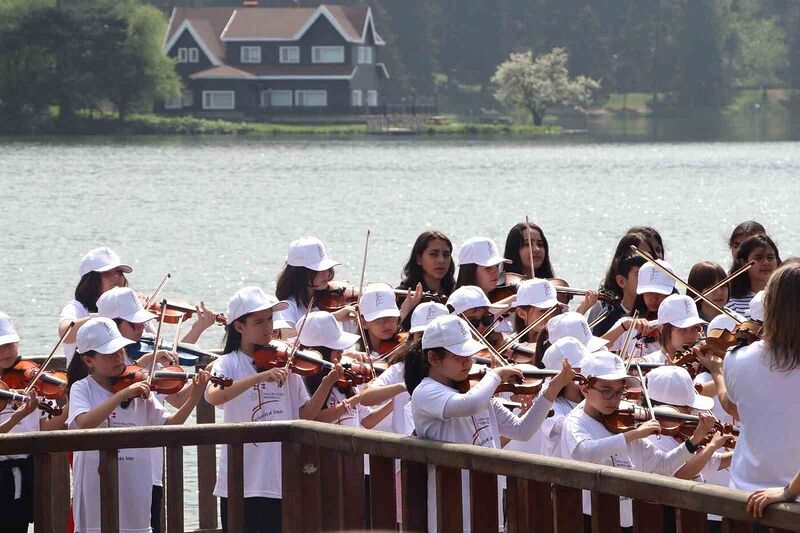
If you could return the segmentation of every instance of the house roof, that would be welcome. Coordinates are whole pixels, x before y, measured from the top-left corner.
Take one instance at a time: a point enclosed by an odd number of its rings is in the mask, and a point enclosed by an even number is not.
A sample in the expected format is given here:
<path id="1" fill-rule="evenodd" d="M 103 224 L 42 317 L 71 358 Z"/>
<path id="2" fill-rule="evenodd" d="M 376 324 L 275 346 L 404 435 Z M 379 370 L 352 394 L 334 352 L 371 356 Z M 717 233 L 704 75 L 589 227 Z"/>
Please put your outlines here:
<path id="1" fill-rule="evenodd" d="M 307 65 L 263 65 L 254 65 L 240 66 L 235 68 L 227 65 L 216 66 L 189 76 L 193 79 L 302 79 L 310 76 L 316 79 L 350 79 L 358 66 L 350 65 L 331 65 L 327 64 Z"/>

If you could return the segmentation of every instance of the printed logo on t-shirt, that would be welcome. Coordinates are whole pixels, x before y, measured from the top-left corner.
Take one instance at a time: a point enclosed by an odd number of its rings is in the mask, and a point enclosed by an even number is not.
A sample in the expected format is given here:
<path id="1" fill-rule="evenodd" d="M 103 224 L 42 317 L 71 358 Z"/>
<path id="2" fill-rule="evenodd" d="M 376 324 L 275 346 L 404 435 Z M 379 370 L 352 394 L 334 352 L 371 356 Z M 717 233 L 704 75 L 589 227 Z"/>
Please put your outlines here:
<path id="1" fill-rule="evenodd" d="M 494 437 L 491 431 L 491 427 L 488 415 L 471 416 L 474 428 L 472 443 L 474 445 L 493 448 L 496 447 Z"/>
<path id="2" fill-rule="evenodd" d="M 285 392 L 283 387 L 279 390 L 267 390 L 267 383 L 261 383 L 253 387 L 257 395 L 257 401 L 251 412 L 251 421 L 255 422 L 267 420 L 282 420 L 283 410 L 281 403 Z"/>

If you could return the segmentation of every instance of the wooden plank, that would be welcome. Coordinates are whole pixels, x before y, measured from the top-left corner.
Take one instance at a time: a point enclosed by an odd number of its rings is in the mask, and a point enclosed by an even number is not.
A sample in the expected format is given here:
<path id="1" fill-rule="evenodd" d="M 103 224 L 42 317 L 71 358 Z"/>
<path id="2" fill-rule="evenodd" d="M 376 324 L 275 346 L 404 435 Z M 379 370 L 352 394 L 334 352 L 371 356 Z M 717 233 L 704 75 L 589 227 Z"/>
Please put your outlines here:
<path id="1" fill-rule="evenodd" d="M 554 490 L 552 484 L 531 480 L 527 480 L 527 501 L 528 515 L 527 519 L 532 528 L 528 531 L 539 531 L 549 533 L 555 531 L 555 503 L 553 494 Z"/>
<path id="2" fill-rule="evenodd" d="M 33 509 L 34 529 L 35 533 L 53 532 L 53 524 L 51 511 L 49 513 L 53 496 L 52 487 L 49 477 L 52 466 L 52 455 L 47 453 L 33 455 Z M 68 492 L 59 494 L 62 499 Z"/>
<path id="3" fill-rule="evenodd" d="M 527 481 L 511 477 L 506 477 L 506 520 L 508 533 L 519 533 L 526 532 L 531 530 L 528 520 Z"/>
<path id="4" fill-rule="evenodd" d="M 554 525 L 554 531 L 557 533 L 571 533 L 583 530 L 582 494 L 580 489 L 555 485 L 553 487 Z"/>
<path id="5" fill-rule="evenodd" d="M 282 516 L 282 532 L 287 533 L 300 533 L 322 531 L 321 513 L 322 509 L 321 492 L 320 488 L 323 483 L 332 483 L 338 486 L 342 482 L 338 479 L 321 479 L 320 450 L 316 447 L 284 442 L 282 446 L 282 477 L 283 493 Z"/>
<path id="6" fill-rule="evenodd" d="M 370 479 L 371 529 L 392 531 L 396 530 L 397 520 L 397 506 L 395 460 L 391 458 L 386 458 L 375 456 L 370 456 Z"/>
<path id="7" fill-rule="evenodd" d="M 321 501 L 326 503 L 321 508 L 321 521 L 322 529 L 326 531 L 337 531 L 343 529 L 345 504 L 342 492 L 342 454 L 336 450 L 320 449 L 319 453 L 320 479 L 325 480 L 321 485 Z"/>
<path id="8" fill-rule="evenodd" d="M 227 508 L 227 531 L 232 532 L 245 531 L 244 514 L 244 467 L 243 444 L 232 444 L 228 445 L 227 462 L 227 483 L 228 487 Z"/>
<path id="9" fill-rule="evenodd" d="M 633 529 L 634 533 L 663 533 L 663 523 L 664 507 L 659 504 L 651 503 L 639 500 L 632 500 L 633 518 Z"/>
<path id="10" fill-rule="evenodd" d="M 66 531 L 68 521 L 71 517 L 71 513 L 70 500 L 68 496 L 71 492 L 70 470 L 67 452 L 51 453 L 50 479 L 51 481 L 51 507 L 53 531 L 60 532 Z"/>
<path id="11" fill-rule="evenodd" d="M 366 491 L 364 469 L 364 454 L 342 454 L 342 493 L 344 505 L 343 524 L 343 529 L 353 531 L 364 530 L 367 525 L 365 513 L 366 508 L 365 499 Z"/>
<path id="12" fill-rule="evenodd" d="M 686 510 L 684 509 L 675 509 L 676 517 L 676 533 L 708 533 L 709 528 L 707 514 L 702 512 Z"/>
<path id="13" fill-rule="evenodd" d="M 470 504 L 471 530 L 476 533 L 489 532 L 497 532 L 499 529 L 499 518 L 500 512 L 498 508 L 498 481 L 496 475 L 481 473 L 482 472 L 471 471 L 469 475 L 470 491 Z"/>
<path id="14" fill-rule="evenodd" d="M 165 495 L 166 509 L 167 533 L 184 533 L 184 482 L 183 451 L 183 447 L 167 447 L 166 452 L 166 488 Z"/>
<path id="15" fill-rule="evenodd" d="M 730 518 L 723 517 L 721 527 L 722 525 L 722 533 L 751 533 L 753 529 L 752 524 L 748 522 L 730 519 Z"/>
<path id="16" fill-rule="evenodd" d="M 592 511 L 591 518 L 592 533 L 602 533 L 620 530 L 620 501 L 619 497 L 615 495 L 611 495 L 596 491 L 592 491 L 591 496 L 591 507 Z"/>
<path id="17" fill-rule="evenodd" d="M 216 481 L 216 445 L 211 445 L 197 446 L 197 500 L 199 516 L 199 525 L 201 529 L 217 529 L 219 525 L 217 514 L 217 498 L 212 494 Z M 215 424 L 215 407 L 202 398 L 196 408 L 196 424 Z"/>
<path id="18" fill-rule="evenodd" d="M 462 510 L 462 470 L 444 467 L 436 467 L 436 497 L 437 531 L 443 533 L 458 533 L 464 530 Z"/>
<path id="19" fill-rule="evenodd" d="M 119 498 L 118 493 L 119 489 L 118 472 L 118 450 L 114 449 L 110 450 L 99 450 L 99 457 L 100 496 L 101 508 L 101 533 L 117 533 L 119 530 Z"/>
<path id="20" fill-rule="evenodd" d="M 403 531 L 427 531 L 427 465 L 422 463 L 401 460 L 401 489 L 403 516 Z"/>

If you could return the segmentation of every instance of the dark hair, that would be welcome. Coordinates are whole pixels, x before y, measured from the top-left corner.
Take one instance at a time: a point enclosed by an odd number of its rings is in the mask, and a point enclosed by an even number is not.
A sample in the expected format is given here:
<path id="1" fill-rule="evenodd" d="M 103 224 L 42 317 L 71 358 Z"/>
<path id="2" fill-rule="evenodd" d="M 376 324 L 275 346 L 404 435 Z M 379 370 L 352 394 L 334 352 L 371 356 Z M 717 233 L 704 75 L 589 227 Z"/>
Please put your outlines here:
<path id="1" fill-rule="evenodd" d="M 67 393 L 70 390 L 72 385 L 76 382 L 87 377 L 89 374 L 89 370 L 82 358 L 84 356 L 94 357 L 98 354 L 94 351 L 89 351 L 83 354 L 78 353 L 76 349 L 71 359 L 67 369 L 67 382 L 68 380 Z"/>
<path id="2" fill-rule="evenodd" d="M 101 288 L 102 284 L 101 278 L 102 273 L 91 271 L 81 277 L 75 289 L 74 298 L 79 302 L 90 312 L 96 313 L 97 309 L 96 302 L 102 294 Z M 128 287 L 128 280 L 122 276 L 125 280 L 124 286 Z"/>
<path id="3" fill-rule="evenodd" d="M 535 357 L 533 363 L 536 366 L 540 368 L 544 368 L 543 359 L 544 353 L 552 344 L 549 340 L 549 329 L 544 328 L 537 337 L 535 348 Z"/>
<path id="4" fill-rule="evenodd" d="M 671 336 L 672 331 L 674 327 L 671 323 L 666 323 L 661 326 L 658 335 L 658 341 L 661 346 L 663 352 L 668 355 L 668 360 L 671 360 L 673 354 L 669 354 L 667 351 L 667 343 Z"/>
<path id="5" fill-rule="evenodd" d="M 545 235 L 541 228 L 535 224 L 519 223 L 512 227 L 507 236 L 505 244 L 504 257 L 512 261 L 512 264 L 506 264 L 504 268 L 505 272 L 511 272 L 519 274 L 523 274 L 523 267 L 519 251 L 522 246 L 527 244 L 527 240 L 524 236 L 525 229 L 529 228 L 538 232 L 544 245 L 545 254 L 541 266 L 534 269 L 534 277 L 549 279 L 555 277 L 550 258 L 549 244 Z"/>
<path id="6" fill-rule="evenodd" d="M 657 318 L 657 309 L 654 316 L 647 307 L 644 300 L 644 294 L 637 294 L 631 313 L 631 317 L 634 311 L 639 311 L 639 318 L 646 318 L 651 320 Z M 678 294 L 679 292 L 677 288 L 673 288 L 672 294 Z"/>
<path id="7" fill-rule="evenodd" d="M 315 394 L 321 384 L 324 377 L 327 376 L 330 371 L 323 368 L 321 371 L 314 375 L 305 377 L 306 386 L 310 395 Z M 333 350 L 327 347 L 323 346 L 309 347 L 311 346 L 303 346 L 303 348 L 313 350 L 319 352 L 325 361 L 331 362 L 331 354 Z M 355 389 L 351 386 L 345 388 L 339 387 L 339 390 L 344 394 L 346 398 L 350 398 L 355 395 Z M 327 409 L 327 401 L 323 403 L 322 409 Z"/>
<path id="8" fill-rule="evenodd" d="M 477 279 L 477 272 L 478 264 L 466 264 L 459 266 L 459 269 L 455 287 L 457 289 L 463 286 L 471 285 L 478 286 Z"/>
<path id="9" fill-rule="evenodd" d="M 626 233 L 638 233 L 644 235 L 648 240 L 655 239 L 661 247 L 662 252 L 661 257 L 662 258 L 666 255 L 666 251 L 663 242 L 662 238 L 657 230 L 652 227 L 648 226 L 635 226 L 628 229 Z M 658 259 L 659 257 L 655 254 L 655 250 L 651 250 L 652 254 L 651 254 L 654 258 Z"/>
<path id="10" fill-rule="evenodd" d="M 400 284 L 400 288 L 407 289 L 416 287 L 416 283 L 422 283 L 424 291 L 430 291 L 430 288 L 425 285 L 422 266 L 416 261 L 424 252 L 427 248 L 430 242 L 434 240 L 441 240 L 445 242 L 449 248 L 451 253 L 450 265 L 447 274 L 441 279 L 441 288 L 440 293 L 448 297 L 453 291 L 455 287 L 455 281 L 454 277 L 455 267 L 452 257 L 453 246 L 451 241 L 444 233 L 434 230 L 431 230 L 422 232 L 417 238 L 413 246 L 408 260 L 403 269 L 402 273 L 403 279 Z"/>
<path id="11" fill-rule="evenodd" d="M 223 354 L 231 353 L 240 349 L 242 341 L 241 333 L 235 329 L 234 323 L 239 322 L 243 322 L 250 314 L 246 314 L 227 324 L 225 328 L 225 333 L 223 339 Z"/>
<path id="12" fill-rule="evenodd" d="M 633 232 L 634 233 L 627 233 L 619 240 L 610 264 L 603 281 L 600 286 L 601 291 L 614 296 L 618 299 L 622 299 L 622 290 L 616 282 L 616 276 L 618 273 L 619 264 L 622 259 L 632 255 L 630 247 L 634 245 L 641 248 L 646 245 L 651 255 L 655 255 L 645 234 Z"/>
<path id="13" fill-rule="evenodd" d="M 734 241 L 737 237 L 745 234 L 750 235 L 766 234 L 766 230 L 763 225 L 755 221 L 747 220 L 737 225 L 733 230 L 728 240 L 728 244 L 729 248 L 733 248 Z"/>
<path id="14" fill-rule="evenodd" d="M 447 354 L 443 348 L 423 350 L 421 341 L 417 341 L 410 346 L 404 361 L 404 380 L 409 394 L 413 394 L 414 391 L 424 378 L 428 376 L 430 366 L 427 359 L 428 352 L 434 352 L 438 357 L 442 358 Z"/>
<path id="15" fill-rule="evenodd" d="M 777 246 L 771 238 L 764 234 L 758 234 L 747 238 L 741 245 L 738 250 L 732 265 L 730 272 L 737 270 L 746 264 L 749 256 L 752 251 L 758 248 L 772 248 L 776 256 L 777 266 L 780 267 L 782 263 Z M 745 298 L 752 290 L 749 275 L 741 275 L 731 281 L 731 298 Z"/>
<path id="16" fill-rule="evenodd" d="M 307 289 L 317 272 L 305 267 L 288 265 L 288 263 L 279 275 L 276 284 L 276 297 L 280 300 L 294 299 L 298 305 L 308 306 L 310 299 Z M 330 270 L 332 280 L 334 275 L 333 267 Z"/>

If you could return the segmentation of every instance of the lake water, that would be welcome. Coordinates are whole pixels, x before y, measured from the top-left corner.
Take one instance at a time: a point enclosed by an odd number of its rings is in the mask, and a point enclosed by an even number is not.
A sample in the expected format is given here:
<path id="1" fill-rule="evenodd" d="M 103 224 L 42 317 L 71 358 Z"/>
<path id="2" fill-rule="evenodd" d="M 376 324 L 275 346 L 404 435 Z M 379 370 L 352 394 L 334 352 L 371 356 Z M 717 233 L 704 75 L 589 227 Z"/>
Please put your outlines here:
<path id="1" fill-rule="evenodd" d="M 272 291 L 290 240 L 309 233 L 323 239 L 331 256 L 341 262 L 336 278 L 358 281 L 366 229 L 373 229 L 366 280 L 397 283 L 415 237 L 424 229 L 437 228 L 449 235 L 456 246 L 469 236 L 492 236 L 502 249 L 508 229 L 527 215 L 543 228 L 549 240 L 555 272 L 576 287 L 596 288 L 618 239 L 630 225 L 653 225 L 663 234 L 668 259 L 684 279 L 694 262 L 713 259 L 727 268 L 731 261 L 725 242 L 735 223 L 752 218 L 764 224 L 786 257 L 800 253 L 797 230 L 800 225 L 800 143 L 607 144 L 572 138 L 550 140 L 408 139 L 196 138 L 151 138 L 0 141 L 0 184 L 3 251 L 0 255 L 0 309 L 12 317 L 20 333 L 22 354 L 44 354 L 55 341 L 59 310 L 75 289 L 79 259 L 88 249 L 107 244 L 134 267 L 130 286 L 149 294 L 168 271 L 173 276 L 163 295 L 195 301 L 203 298 L 212 309 L 223 311 L 231 294 L 241 286 L 254 283 Z M 217 348 L 222 328 L 214 328 L 200 344 Z M 193 494 L 187 501 L 187 526 L 195 525 Z M 196 489 L 191 472 L 187 479 L 187 494 Z M 193 464 L 194 449 L 187 449 L 186 466 Z"/>

